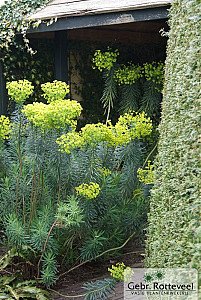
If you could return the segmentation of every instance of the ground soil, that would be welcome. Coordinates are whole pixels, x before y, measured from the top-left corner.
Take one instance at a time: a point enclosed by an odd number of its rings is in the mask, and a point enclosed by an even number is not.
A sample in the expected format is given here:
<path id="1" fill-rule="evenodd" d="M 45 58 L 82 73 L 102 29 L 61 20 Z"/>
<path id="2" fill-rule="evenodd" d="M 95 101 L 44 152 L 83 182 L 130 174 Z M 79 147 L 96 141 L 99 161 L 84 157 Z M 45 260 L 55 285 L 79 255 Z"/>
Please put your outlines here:
<path id="1" fill-rule="evenodd" d="M 78 295 L 82 295 L 87 291 L 83 288 L 83 284 L 89 282 L 111 277 L 107 269 L 118 262 L 123 262 L 127 266 L 138 268 L 145 267 L 143 262 L 144 258 L 144 247 L 141 245 L 131 244 L 126 247 L 118 257 L 114 258 L 109 258 L 106 260 L 100 260 L 95 262 L 91 262 L 84 265 L 74 270 L 69 273 L 62 276 L 57 282 L 50 292 L 54 300 L 74 299 L 83 300 L 84 297 Z M 109 295 L 108 299 L 113 300 L 123 300 L 123 284 L 121 281 L 116 287 L 114 291 Z M 7 251 L 2 247 L 0 247 L 0 256 L 4 254 Z M 60 274 L 62 274 L 62 270 L 60 270 Z M 7 273 L 4 275 L 8 275 Z"/>
<path id="2" fill-rule="evenodd" d="M 83 284 L 87 282 L 99 280 L 99 279 L 110 278 L 110 275 L 108 271 L 108 267 L 110 267 L 118 262 L 123 262 L 127 266 L 139 268 L 144 266 L 143 262 L 144 256 L 144 248 L 140 247 L 133 248 L 130 247 L 125 249 L 123 254 L 117 258 L 105 260 L 106 261 L 100 261 L 88 263 L 81 267 L 64 276 L 59 280 L 54 288 L 55 292 L 51 291 L 52 296 L 54 300 L 74 299 L 78 299 L 83 300 L 85 298 L 82 296 L 78 296 L 85 293 L 85 290 L 83 288 Z M 110 294 L 108 299 L 113 300 L 118 300 L 123 299 L 123 283 L 119 283 L 116 287 L 114 291 Z"/>

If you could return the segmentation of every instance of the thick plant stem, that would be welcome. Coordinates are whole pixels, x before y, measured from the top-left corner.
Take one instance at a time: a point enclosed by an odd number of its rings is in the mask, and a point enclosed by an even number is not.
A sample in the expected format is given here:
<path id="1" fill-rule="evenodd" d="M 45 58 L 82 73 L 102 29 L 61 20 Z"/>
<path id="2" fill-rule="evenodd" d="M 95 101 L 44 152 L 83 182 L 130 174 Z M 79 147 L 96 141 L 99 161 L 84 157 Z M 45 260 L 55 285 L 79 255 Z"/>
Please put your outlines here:
<path id="1" fill-rule="evenodd" d="M 144 163 L 142 168 L 144 168 L 146 165 L 148 160 L 151 155 L 156 149 L 158 145 L 158 144 L 157 142 L 151 151 L 148 155 Z"/>
<path id="2" fill-rule="evenodd" d="M 131 238 L 138 234 L 140 230 L 137 230 L 139 231 L 133 233 L 133 234 L 128 237 L 128 238 L 121 246 L 110 249 L 107 250 L 99 254 L 95 257 L 93 259 L 94 260 L 106 254 L 107 253 L 112 252 L 118 250 L 122 248 L 129 242 Z M 74 270 L 91 261 L 92 259 L 89 259 L 73 267 L 67 271 L 59 275 L 58 278 L 59 278 L 69 273 Z"/>
<path id="3" fill-rule="evenodd" d="M 58 157 L 58 190 L 57 205 L 60 201 L 61 193 L 62 189 L 61 174 L 61 170 L 62 162 L 61 153 L 59 150 Z M 58 133 L 61 134 L 61 132 Z"/>
<path id="4" fill-rule="evenodd" d="M 23 212 L 24 226 L 24 231 L 26 234 L 26 217 L 25 208 L 25 204 L 24 199 L 25 201 L 24 196 L 23 194 Z"/>
<path id="5" fill-rule="evenodd" d="M 19 186 L 19 182 L 22 171 L 22 159 L 20 145 L 20 139 L 19 137 L 18 144 L 18 150 L 19 156 L 20 168 L 17 180 L 16 193 L 16 209 L 15 207 L 16 214 L 17 216 L 18 209 L 17 211 L 18 202 Z"/>
<path id="6" fill-rule="evenodd" d="M 44 184 L 43 171 L 42 169 L 41 174 L 41 186 L 39 200 L 39 205 L 41 205 L 41 201 L 43 192 Z"/>
<path id="7" fill-rule="evenodd" d="M 31 197 L 30 204 L 30 211 L 29 222 L 27 231 L 29 234 L 29 231 L 32 219 L 33 211 L 33 195 L 34 191 L 33 193 L 34 187 L 34 174 L 33 172 L 32 183 Z"/>
<path id="8" fill-rule="evenodd" d="M 107 115 L 106 122 L 106 126 L 108 124 L 110 113 L 111 108 L 111 104 L 109 100 L 108 107 Z"/>
<path id="9" fill-rule="evenodd" d="M 86 294 L 74 295 L 68 295 L 70 296 L 62 294 L 57 291 L 50 288 L 47 289 L 50 291 L 56 293 L 56 294 L 65 298 L 73 298 L 84 297 L 85 295 Z"/>
<path id="10" fill-rule="evenodd" d="M 43 256 L 45 252 L 48 241 L 51 233 L 53 229 L 56 225 L 57 224 L 57 220 L 55 220 L 49 231 L 44 245 L 43 250 L 38 263 L 37 268 L 38 270 L 37 277 L 39 277 L 40 269 L 40 264 Z"/>
<path id="11" fill-rule="evenodd" d="M 18 201 L 19 187 L 19 183 L 22 171 L 23 164 L 22 162 L 22 158 L 20 142 L 21 129 L 22 121 L 21 108 L 23 107 L 19 106 L 19 122 L 18 139 L 18 152 L 19 158 L 20 168 L 17 180 L 16 189 L 16 206 L 15 211 L 17 216 L 18 210 Z"/>
<path id="12" fill-rule="evenodd" d="M 59 181 L 58 194 L 57 204 L 58 203 L 60 202 L 61 190 L 61 175 L 60 170 L 59 168 L 58 175 L 59 179 L 58 177 Z"/>
<path id="13" fill-rule="evenodd" d="M 38 175 L 38 181 L 39 182 L 35 181 L 35 192 L 33 202 L 34 212 L 34 216 L 36 216 L 36 212 L 37 202 L 38 195 L 40 184 L 40 172 Z"/>

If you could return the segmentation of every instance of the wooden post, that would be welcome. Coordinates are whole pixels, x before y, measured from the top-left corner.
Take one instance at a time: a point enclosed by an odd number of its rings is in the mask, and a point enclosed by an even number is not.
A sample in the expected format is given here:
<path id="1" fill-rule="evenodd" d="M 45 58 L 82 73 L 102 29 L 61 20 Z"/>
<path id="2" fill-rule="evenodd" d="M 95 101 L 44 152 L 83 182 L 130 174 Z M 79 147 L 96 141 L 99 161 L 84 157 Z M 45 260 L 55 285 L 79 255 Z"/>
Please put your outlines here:
<path id="1" fill-rule="evenodd" d="M 7 94 L 6 90 L 4 77 L 3 72 L 3 68 L 1 60 L 0 61 L 0 115 L 5 114 L 7 114 Z"/>
<path id="2" fill-rule="evenodd" d="M 62 81 L 67 82 L 68 78 L 67 73 L 68 75 L 68 64 L 67 41 L 67 31 L 65 30 L 61 30 L 63 31 L 56 31 L 55 34 L 55 78 Z"/>

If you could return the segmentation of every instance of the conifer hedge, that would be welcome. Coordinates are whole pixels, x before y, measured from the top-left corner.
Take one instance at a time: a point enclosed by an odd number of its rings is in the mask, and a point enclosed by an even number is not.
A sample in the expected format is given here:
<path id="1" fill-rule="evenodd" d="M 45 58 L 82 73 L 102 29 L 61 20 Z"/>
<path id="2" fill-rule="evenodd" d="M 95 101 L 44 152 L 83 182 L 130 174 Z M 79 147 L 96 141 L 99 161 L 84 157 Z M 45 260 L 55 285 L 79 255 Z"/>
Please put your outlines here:
<path id="1" fill-rule="evenodd" d="M 146 246 L 146 263 L 147 267 L 189 267 L 200 268 L 201 254 L 201 226 L 200 221 L 201 199 L 201 134 L 200 122 L 201 120 L 200 74 L 201 68 L 200 49 L 200 19 L 201 15 L 200 8 L 200 0 L 174 0 L 170 10 L 170 17 L 169 21 L 170 27 L 165 70 L 165 81 L 163 94 L 162 113 L 161 122 L 159 128 L 160 135 L 158 153 L 155 164 L 155 182 L 152 190 L 150 208 L 150 212 L 148 217 L 149 223 Z"/>

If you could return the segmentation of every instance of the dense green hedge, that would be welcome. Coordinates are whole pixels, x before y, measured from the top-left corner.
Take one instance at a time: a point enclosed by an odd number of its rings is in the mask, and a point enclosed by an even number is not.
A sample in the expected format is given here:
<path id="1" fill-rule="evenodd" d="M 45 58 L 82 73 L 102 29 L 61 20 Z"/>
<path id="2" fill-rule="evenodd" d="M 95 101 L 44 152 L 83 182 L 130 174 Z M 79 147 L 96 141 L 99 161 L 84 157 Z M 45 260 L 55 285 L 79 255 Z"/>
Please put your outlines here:
<path id="1" fill-rule="evenodd" d="M 156 172 L 155 183 L 152 191 L 151 204 L 149 216 L 149 225 L 146 248 L 146 265 L 149 267 L 168 267 L 185 266 L 199 268 L 201 259 L 201 226 L 200 222 L 201 180 L 201 163 L 200 159 L 201 149 L 200 127 L 201 113 L 200 90 L 200 31 L 199 23 L 200 15 L 200 0 L 174 0 L 170 12 L 170 28 L 166 63 L 165 76 L 164 95 L 162 107 L 162 118 L 159 130 L 160 134 L 159 151 L 156 160 Z"/>

